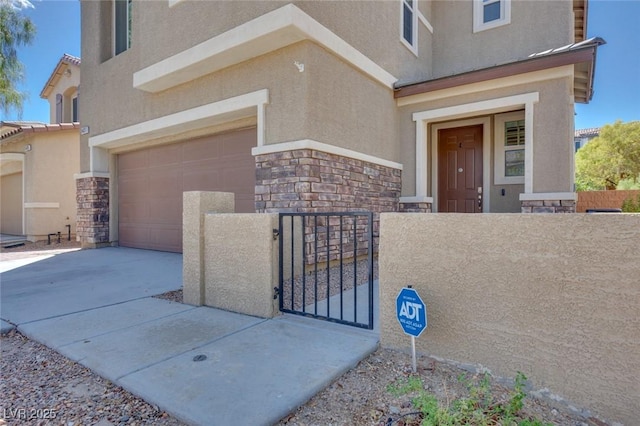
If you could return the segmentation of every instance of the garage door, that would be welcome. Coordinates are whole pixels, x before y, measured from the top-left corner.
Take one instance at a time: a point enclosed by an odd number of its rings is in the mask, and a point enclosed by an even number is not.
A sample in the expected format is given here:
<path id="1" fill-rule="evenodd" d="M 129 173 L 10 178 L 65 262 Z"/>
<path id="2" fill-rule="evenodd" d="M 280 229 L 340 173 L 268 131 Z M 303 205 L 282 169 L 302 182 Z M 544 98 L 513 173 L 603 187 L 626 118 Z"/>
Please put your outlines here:
<path id="1" fill-rule="evenodd" d="M 119 244 L 123 246 L 177 252 L 182 252 L 182 192 L 187 191 L 217 191 L 234 192 L 236 201 L 236 212 L 254 212 L 255 161 L 250 149 L 256 145 L 256 129 L 252 128 L 168 145 L 158 146 L 118 155 L 118 198 Z"/>

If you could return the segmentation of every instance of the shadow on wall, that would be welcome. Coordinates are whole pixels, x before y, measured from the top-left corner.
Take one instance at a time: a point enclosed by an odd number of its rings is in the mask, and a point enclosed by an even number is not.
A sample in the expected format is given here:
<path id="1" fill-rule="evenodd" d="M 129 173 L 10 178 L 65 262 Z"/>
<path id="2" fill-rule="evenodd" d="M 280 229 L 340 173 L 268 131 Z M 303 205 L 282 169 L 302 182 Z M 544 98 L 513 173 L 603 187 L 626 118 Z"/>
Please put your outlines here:
<path id="1" fill-rule="evenodd" d="M 411 284 L 427 304 L 429 328 L 417 340 L 417 349 L 427 354 L 461 363 L 482 366 L 499 376 L 514 378 L 520 370 L 529 377 L 533 386 L 564 397 L 577 407 L 587 407 L 600 417 L 625 424 L 637 423 L 639 387 L 636 372 L 640 370 L 640 279 L 640 214 L 568 215 L 452 215 L 440 214 L 408 215 L 388 213 L 382 215 L 380 253 L 381 342 L 383 346 L 406 348 L 406 338 L 396 321 L 395 298 L 401 288 Z"/>

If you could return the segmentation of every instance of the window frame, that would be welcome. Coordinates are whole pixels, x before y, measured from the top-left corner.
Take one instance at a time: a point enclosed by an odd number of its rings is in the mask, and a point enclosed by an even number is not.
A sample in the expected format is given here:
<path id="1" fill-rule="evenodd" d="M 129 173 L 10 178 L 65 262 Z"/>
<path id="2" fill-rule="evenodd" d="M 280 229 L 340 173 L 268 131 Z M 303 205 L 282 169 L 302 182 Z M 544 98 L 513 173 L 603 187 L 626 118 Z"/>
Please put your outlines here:
<path id="1" fill-rule="evenodd" d="M 505 163 L 506 151 L 524 150 L 525 155 L 524 162 L 526 168 L 526 132 L 524 138 L 524 144 L 509 147 L 505 145 L 505 122 L 526 120 L 524 110 L 523 110 L 494 115 L 494 180 L 495 185 L 518 184 L 525 184 L 525 169 L 522 176 L 506 176 Z M 526 121 L 523 133 L 527 125 Z"/>
<path id="2" fill-rule="evenodd" d="M 473 0 L 473 32 L 475 33 L 510 24 L 511 18 L 511 0 Z M 489 22 L 484 23 L 484 6 L 496 3 L 500 3 L 500 18 Z"/>
<path id="3" fill-rule="evenodd" d="M 418 56 L 418 9 L 418 0 L 400 0 L 400 40 L 404 46 L 408 48 L 414 55 Z M 405 10 L 405 6 L 411 11 L 411 34 L 412 42 L 410 42 L 404 37 L 405 16 L 404 12 Z"/>
<path id="4" fill-rule="evenodd" d="M 116 56 L 127 51 L 131 48 L 132 41 L 131 30 L 133 0 L 113 0 L 113 18 L 112 27 L 113 35 L 112 39 L 113 43 L 113 56 Z M 121 24 L 118 19 L 118 4 L 125 4 L 125 21 L 124 29 L 122 29 Z M 125 31 L 126 33 L 125 37 L 126 43 L 126 47 L 119 51 L 118 38 L 119 31 Z"/>

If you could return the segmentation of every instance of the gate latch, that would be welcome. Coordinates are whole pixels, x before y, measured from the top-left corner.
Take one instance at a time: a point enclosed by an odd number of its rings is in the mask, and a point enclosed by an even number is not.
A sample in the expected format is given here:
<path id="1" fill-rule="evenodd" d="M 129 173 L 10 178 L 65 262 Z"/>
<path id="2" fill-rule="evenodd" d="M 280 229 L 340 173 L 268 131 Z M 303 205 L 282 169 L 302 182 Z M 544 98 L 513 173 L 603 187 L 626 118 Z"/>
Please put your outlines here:
<path id="1" fill-rule="evenodd" d="M 274 287 L 274 294 L 273 299 L 276 300 L 280 294 L 280 292 L 279 287 Z"/>

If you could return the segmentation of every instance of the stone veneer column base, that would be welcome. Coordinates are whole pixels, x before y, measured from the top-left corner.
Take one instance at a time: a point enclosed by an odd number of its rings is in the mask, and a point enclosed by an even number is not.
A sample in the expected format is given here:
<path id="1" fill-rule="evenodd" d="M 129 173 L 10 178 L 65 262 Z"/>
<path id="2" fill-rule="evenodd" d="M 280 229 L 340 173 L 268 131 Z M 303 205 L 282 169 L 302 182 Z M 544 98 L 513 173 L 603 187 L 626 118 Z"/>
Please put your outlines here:
<path id="1" fill-rule="evenodd" d="M 576 200 L 528 200 L 526 201 L 521 201 L 521 213 L 576 213 Z"/>
<path id="2" fill-rule="evenodd" d="M 77 195 L 76 193 L 77 207 L 77 227 L 76 234 L 83 248 L 95 248 L 109 246 L 109 178 L 101 177 L 86 177 L 76 179 Z"/>
<path id="3" fill-rule="evenodd" d="M 427 202 L 415 202 L 405 203 L 399 202 L 399 211 L 409 213 L 432 213 L 432 204 Z"/>

